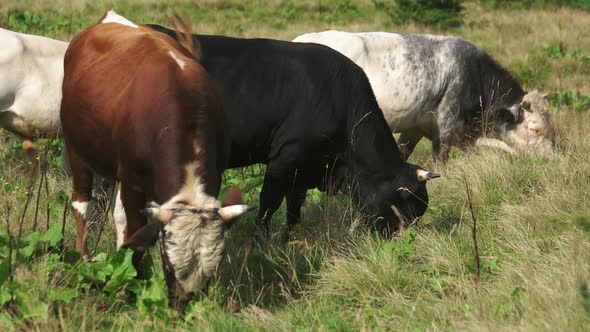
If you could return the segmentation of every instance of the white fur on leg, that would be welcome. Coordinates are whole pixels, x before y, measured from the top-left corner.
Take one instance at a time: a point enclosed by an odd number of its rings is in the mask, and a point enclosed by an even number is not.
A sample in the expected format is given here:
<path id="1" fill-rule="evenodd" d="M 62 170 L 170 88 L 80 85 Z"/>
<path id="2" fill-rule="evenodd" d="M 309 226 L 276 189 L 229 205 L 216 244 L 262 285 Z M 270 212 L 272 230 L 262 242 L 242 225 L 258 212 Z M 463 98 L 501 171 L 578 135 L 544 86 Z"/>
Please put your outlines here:
<path id="1" fill-rule="evenodd" d="M 79 201 L 75 201 L 72 203 L 72 207 L 82 216 L 87 220 L 88 219 L 89 209 L 89 203 L 88 201 L 84 202 Z"/>
<path id="2" fill-rule="evenodd" d="M 121 247 L 124 242 L 124 235 L 127 224 L 126 217 L 123 205 L 121 200 L 120 187 L 120 182 L 115 186 L 115 190 L 116 198 L 115 203 L 113 206 L 112 211 L 116 232 L 116 249 L 122 248 Z"/>

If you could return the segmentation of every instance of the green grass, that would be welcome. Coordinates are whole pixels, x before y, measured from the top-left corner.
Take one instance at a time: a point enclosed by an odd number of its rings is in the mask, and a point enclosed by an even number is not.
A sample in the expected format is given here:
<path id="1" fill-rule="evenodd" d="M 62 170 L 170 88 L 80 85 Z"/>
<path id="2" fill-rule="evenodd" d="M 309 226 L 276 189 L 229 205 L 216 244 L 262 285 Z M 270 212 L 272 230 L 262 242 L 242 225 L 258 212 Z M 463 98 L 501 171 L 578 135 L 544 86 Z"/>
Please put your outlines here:
<path id="1" fill-rule="evenodd" d="M 184 318 L 166 310 L 158 252 L 152 249 L 154 277 L 139 283 L 122 270 L 105 277 L 105 283 L 91 283 L 90 265 L 81 264 L 72 253 L 75 239 L 73 219 L 68 216 L 64 241 L 65 250 L 41 241 L 32 254 L 21 259 L 13 274 L 20 303 L 0 308 L 0 330 L 213 330 L 217 331 L 350 330 L 553 330 L 585 331 L 590 323 L 588 284 L 590 280 L 590 137 L 587 132 L 590 122 L 585 96 L 590 96 L 590 72 L 586 71 L 590 40 L 579 37 L 590 22 L 590 13 L 568 9 L 534 10 L 492 9 L 472 2 L 466 3 L 464 25 L 453 32 L 488 50 L 518 76 L 528 89 L 540 88 L 552 94 L 550 108 L 556 128 L 558 152 L 552 157 L 514 156 L 485 147 L 466 152 L 453 150 L 448 165 L 438 165 L 432 162 L 430 141 L 421 141 L 410 160 L 442 173 L 444 177 L 429 184 L 431 204 L 424 218 L 390 242 L 366 233 L 364 224 L 345 197 L 330 198 L 312 191 L 304 208 L 304 218 L 290 243 L 284 245 L 279 239 L 286 212 L 282 208 L 274 216 L 272 245 L 262 250 L 251 244 L 254 218 L 251 214 L 235 223 L 227 235 L 227 254 L 208 292 L 191 303 Z M 327 29 L 440 32 L 435 29 L 409 25 L 394 26 L 387 13 L 377 10 L 372 1 L 204 1 L 197 4 L 187 1 L 33 1 L 6 0 L 0 8 L 0 27 L 66 39 L 100 18 L 105 10 L 113 8 L 135 21 L 166 24 L 166 18 L 174 8 L 189 17 L 195 31 L 243 36 L 263 36 L 288 39 L 305 32 Z M 7 256 L 2 236 L 10 213 L 11 232 L 17 232 L 27 196 L 32 163 L 23 155 L 14 136 L 2 131 L 0 137 L 0 262 Z M 70 180 L 58 167 L 58 142 L 50 149 L 53 155 L 48 174 L 48 197 L 42 187 L 37 222 L 42 235 L 46 230 L 46 208 L 49 204 L 50 225 L 61 224 L 64 202 L 71 192 Z M 259 166 L 226 172 L 225 186 L 237 184 L 244 190 L 247 202 L 256 206 L 263 168 Z M 477 221 L 481 274 L 477 285 L 473 280 L 475 271 L 470 215 L 466 201 L 464 177 L 472 190 Z M 126 265 L 114 251 L 113 226 L 108 220 L 98 250 L 106 260 L 92 264 L 117 268 Z M 33 232 L 37 185 L 34 181 L 32 201 L 24 220 L 23 235 Z M 100 225 L 91 226 L 90 247 L 94 246 Z M 0 303 L 7 292 L 8 282 L 0 283 Z M 133 288 L 138 294 L 134 301 L 128 295 Z M 120 285 L 107 287 L 116 278 Z"/>

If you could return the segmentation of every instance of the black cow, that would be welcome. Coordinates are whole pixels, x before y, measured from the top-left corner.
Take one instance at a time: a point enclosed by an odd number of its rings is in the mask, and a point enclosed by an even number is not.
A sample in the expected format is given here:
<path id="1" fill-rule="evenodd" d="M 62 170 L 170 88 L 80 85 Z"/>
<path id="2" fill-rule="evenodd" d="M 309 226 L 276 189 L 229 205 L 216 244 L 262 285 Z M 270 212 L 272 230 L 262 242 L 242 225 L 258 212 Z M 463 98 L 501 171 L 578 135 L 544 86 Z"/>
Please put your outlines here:
<path id="1" fill-rule="evenodd" d="M 325 46 L 264 39 L 244 39 L 206 35 L 192 35 L 201 46 L 203 55 L 202 64 L 222 92 L 224 107 L 229 118 L 231 143 L 230 167 L 239 167 L 259 163 L 267 164 L 257 220 L 258 236 L 265 240 L 268 236 L 270 218 L 286 196 L 287 202 L 287 231 L 300 221 L 300 210 L 308 189 L 317 187 L 333 193 L 340 189 L 348 191 L 362 211 L 372 217 L 372 226 L 386 237 L 399 228 L 398 214 L 407 220 L 424 215 L 428 202 L 426 180 L 440 175 L 424 171 L 420 166 L 406 163 L 402 158 L 372 91 L 367 77 L 361 68 L 339 53 Z M 149 26 L 176 39 L 174 31 L 157 25 Z"/>

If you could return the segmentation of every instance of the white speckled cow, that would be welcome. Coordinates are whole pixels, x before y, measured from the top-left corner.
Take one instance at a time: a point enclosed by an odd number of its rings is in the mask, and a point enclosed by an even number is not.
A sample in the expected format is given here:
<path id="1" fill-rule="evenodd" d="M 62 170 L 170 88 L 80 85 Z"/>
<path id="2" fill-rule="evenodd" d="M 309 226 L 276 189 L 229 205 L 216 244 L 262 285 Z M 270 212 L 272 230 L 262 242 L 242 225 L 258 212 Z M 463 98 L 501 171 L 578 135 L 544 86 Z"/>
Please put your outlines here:
<path id="1" fill-rule="evenodd" d="M 0 28 L 0 127 L 12 132 L 20 138 L 26 151 L 31 152 L 33 147 L 29 140 L 39 137 L 54 136 L 60 129 L 59 111 L 62 94 L 61 87 L 63 76 L 63 59 L 68 43 L 48 38 L 18 33 Z"/>
<path id="2" fill-rule="evenodd" d="M 527 152 L 538 153 L 551 151 L 553 134 L 551 121 L 544 102 L 544 95 L 535 92 L 525 93 L 516 80 L 489 55 L 468 42 L 457 37 L 411 34 L 399 34 L 380 32 L 352 33 L 335 31 L 304 34 L 296 38 L 293 42 L 312 42 L 326 45 L 344 54 L 365 70 L 391 131 L 401 133 L 398 144 L 407 159 L 421 138 L 426 136 L 433 142 L 433 156 L 446 162 L 450 146 L 466 147 L 476 143 L 484 145 L 502 145 L 513 152 Z"/>

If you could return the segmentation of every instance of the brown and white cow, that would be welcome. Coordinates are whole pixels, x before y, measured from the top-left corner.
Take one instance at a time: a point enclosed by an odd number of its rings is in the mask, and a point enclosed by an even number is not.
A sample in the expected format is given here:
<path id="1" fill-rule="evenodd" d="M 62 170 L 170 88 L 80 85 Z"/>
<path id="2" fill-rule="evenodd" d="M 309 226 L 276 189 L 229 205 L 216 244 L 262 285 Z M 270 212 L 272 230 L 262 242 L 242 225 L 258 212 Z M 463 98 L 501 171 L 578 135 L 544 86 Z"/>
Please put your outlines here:
<path id="1" fill-rule="evenodd" d="M 246 205 L 221 206 L 217 199 L 222 173 L 226 167 L 229 155 L 229 140 L 220 96 L 194 54 L 165 35 L 131 22 L 110 10 L 100 22 L 77 35 L 68 46 L 64 61 L 63 97 L 60 116 L 73 176 L 73 192 L 72 197 L 77 233 L 76 250 L 87 259 L 86 236 L 87 205 L 91 198 L 93 172 L 121 181 L 120 190 L 127 221 L 123 246 L 135 249 L 134 264 L 138 264 L 144 250 L 161 238 L 161 250 L 171 306 L 182 308 L 193 292 L 203 288 L 223 257 L 225 224 L 248 210 Z M 157 221 L 146 225 L 147 216 Z"/>

